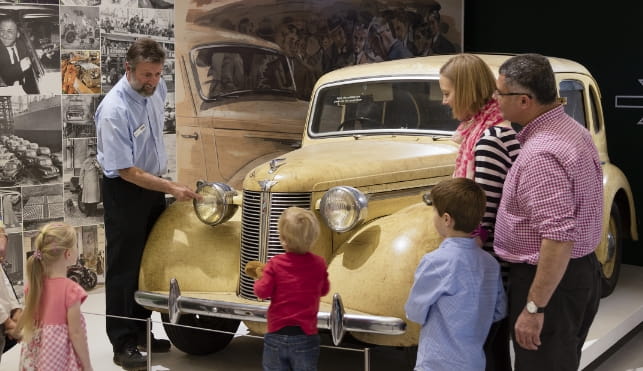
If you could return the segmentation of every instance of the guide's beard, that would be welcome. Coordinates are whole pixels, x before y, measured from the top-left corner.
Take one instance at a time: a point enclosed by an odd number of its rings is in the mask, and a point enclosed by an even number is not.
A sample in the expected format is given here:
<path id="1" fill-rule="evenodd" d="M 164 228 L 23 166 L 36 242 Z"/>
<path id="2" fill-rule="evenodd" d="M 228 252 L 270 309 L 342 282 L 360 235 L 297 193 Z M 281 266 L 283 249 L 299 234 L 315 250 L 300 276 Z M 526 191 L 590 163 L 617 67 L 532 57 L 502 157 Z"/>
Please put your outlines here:
<path id="1" fill-rule="evenodd" d="M 148 97 L 153 95 L 155 91 L 156 87 L 150 84 L 146 84 L 142 83 L 139 81 L 133 76 L 131 76 L 129 81 L 132 88 L 137 92 L 143 96 Z"/>

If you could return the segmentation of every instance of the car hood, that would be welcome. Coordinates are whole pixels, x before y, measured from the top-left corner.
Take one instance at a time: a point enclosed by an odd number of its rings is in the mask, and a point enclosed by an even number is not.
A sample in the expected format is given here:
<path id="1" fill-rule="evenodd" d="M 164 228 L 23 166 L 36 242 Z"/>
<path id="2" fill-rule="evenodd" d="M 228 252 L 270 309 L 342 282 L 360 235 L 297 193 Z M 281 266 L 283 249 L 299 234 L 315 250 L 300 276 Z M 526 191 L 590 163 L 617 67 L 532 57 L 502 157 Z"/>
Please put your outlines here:
<path id="1" fill-rule="evenodd" d="M 265 131 L 288 132 L 301 135 L 304 129 L 307 107 L 306 103 L 292 98 L 276 100 L 253 100 L 248 98 L 244 100 L 229 100 L 225 103 L 202 110 L 199 114 L 199 121 L 201 126 L 211 127 L 219 129 L 225 129 L 255 131 Z"/>
<path id="2" fill-rule="evenodd" d="M 379 139 L 351 140 L 312 144 L 284 155 L 252 170 L 244 179 L 244 189 L 261 191 L 261 185 L 268 181 L 272 182 L 271 192 L 323 192 L 334 186 L 345 185 L 356 187 L 375 187 L 384 186 L 391 189 L 395 189 L 394 183 L 407 184 L 429 178 L 451 175 L 458 148 L 456 144 L 448 140 L 434 142 L 423 138 L 404 140 L 393 138 L 395 140 Z"/>
<path id="3" fill-rule="evenodd" d="M 246 119 L 251 118 L 260 121 L 265 121 L 271 119 L 278 121 L 284 118 L 300 120 L 303 126 L 308 107 L 308 103 L 291 97 L 282 98 L 264 95 L 249 95 L 237 98 L 230 98 L 203 104 L 199 116 L 202 117 L 210 117 L 234 119 Z"/>

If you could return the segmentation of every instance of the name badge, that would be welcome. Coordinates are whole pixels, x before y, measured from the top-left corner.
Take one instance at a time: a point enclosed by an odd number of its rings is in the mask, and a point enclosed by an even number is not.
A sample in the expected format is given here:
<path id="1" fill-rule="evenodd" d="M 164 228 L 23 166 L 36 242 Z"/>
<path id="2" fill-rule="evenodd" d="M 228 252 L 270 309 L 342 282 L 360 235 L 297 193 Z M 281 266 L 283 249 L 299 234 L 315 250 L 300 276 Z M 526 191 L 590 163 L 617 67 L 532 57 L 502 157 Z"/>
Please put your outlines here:
<path id="1" fill-rule="evenodd" d="M 146 126 L 145 124 L 141 124 L 133 133 L 134 137 L 138 137 L 141 134 L 146 130 Z"/>

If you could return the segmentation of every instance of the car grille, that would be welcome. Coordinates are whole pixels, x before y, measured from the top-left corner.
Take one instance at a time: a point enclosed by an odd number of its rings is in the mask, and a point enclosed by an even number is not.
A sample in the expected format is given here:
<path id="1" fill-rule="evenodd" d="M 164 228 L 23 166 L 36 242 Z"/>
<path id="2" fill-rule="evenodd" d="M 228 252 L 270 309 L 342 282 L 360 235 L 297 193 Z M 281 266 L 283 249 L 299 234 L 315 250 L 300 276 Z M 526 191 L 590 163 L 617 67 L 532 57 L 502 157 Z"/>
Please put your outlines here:
<path id="1" fill-rule="evenodd" d="M 265 262 L 274 256 L 284 252 L 280 244 L 278 233 L 278 218 L 286 208 L 293 206 L 310 209 L 311 193 L 279 193 L 244 191 L 242 207 L 242 221 L 241 246 L 239 296 L 248 299 L 257 299 L 253 291 L 254 280 L 246 274 L 244 269 L 247 262 L 254 260 Z"/>

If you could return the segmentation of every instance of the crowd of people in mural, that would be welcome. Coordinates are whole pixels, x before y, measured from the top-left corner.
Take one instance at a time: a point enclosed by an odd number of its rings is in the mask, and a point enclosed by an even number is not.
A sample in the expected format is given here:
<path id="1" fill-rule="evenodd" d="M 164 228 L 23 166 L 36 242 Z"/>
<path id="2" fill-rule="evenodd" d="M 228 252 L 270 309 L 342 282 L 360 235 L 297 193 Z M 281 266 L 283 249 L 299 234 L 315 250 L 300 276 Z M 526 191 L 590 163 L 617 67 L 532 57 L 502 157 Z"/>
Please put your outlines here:
<path id="1" fill-rule="evenodd" d="M 101 21 L 101 28 L 107 33 L 119 32 L 122 33 L 130 33 L 153 36 L 165 37 L 170 38 L 174 37 L 173 25 L 163 25 L 159 23 L 154 19 L 146 19 L 142 16 L 137 14 L 125 19 L 117 19 L 103 18 Z"/>
<path id="2" fill-rule="evenodd" d="M 385 10 L 373 13 L 351 11 L 336 13 L 329 17 L 322 17 L 314 19 L 300 19 L 290 16 L 277 20 L 266 17 L 256 22 L 245 16 L 238 21 L 228 18 L 223 19 L 219 26 L 224 29 L 254 36 L 276 43 L 285 55 L 290 59 L 295 78 L 298 94 L 303 99 L 308 99 L 314 83 L 321 75 L 335 69 L 351 65 L 438 54 L 451 54 L 460 50 L 459 44 L 445 36 L 449 28 L 449 24 L 443 21 L 440 11 L 442 6 L 435 2 L 429 2 L 426 7 L 413 11 L 405 9 Z M 203 22 L 210 22 L 204 18 Z"/>

